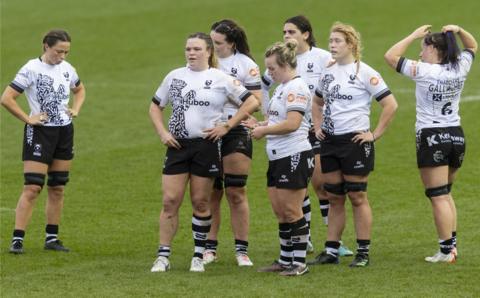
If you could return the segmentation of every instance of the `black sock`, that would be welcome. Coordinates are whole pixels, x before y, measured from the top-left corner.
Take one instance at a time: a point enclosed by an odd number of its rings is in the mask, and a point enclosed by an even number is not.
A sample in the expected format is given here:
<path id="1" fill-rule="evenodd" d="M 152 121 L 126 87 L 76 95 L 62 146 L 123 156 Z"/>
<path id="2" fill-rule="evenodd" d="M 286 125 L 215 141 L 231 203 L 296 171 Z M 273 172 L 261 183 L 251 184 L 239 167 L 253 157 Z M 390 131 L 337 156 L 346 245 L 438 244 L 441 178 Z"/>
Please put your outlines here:
<path id="1" fill-rule="evenodd" d="M 357 254 L 359 254 L 368 255 L 369 253 L 370 239 L 364 239 L 366 240 L 358 239 L 357 240 Z"/>
<path id="2" fill-rule="evenodd" d="M 12 242 L 14 242 L 18 241 L 23 242 L 25 234 L 25 231 L 23 230 L 19 230 L 15 229 L 13 232 L 13 235 Z"/>
<path id="3" fill-rule="evenodd" d="M 453 245 L 456 249 L 457 245 L 457 235 L 456 231 L 453 231 L 452 234 Z"/>
<path id="4" fill-rule="evenodd" d="M 195 247 L 194 249 L 194 253 L 193 257 L 197 257 L 203 260 L 203 253 L 205 249 L 206 242 L 207 236 L 210 230 L 211 224 L 211 215 L 204 217 L 193 215 L 192 218 L 192 231 L 194 242 Z"/>
<path id="5" fill-rule="evenodd" d="M 291 238 L 293 253 L 293 263 L 297 265 L 305 265 L 306 261 L 306 254 L 308 239 L 308 226 L 306 221 L 304 217 L 297 221 L 298 222 L 291 223 Z"/>
<path id="6" fill-rule="evenodd" d="M 59 226 L 57 225 L 53 225 L 47 224 L 46 227 L 45 232 L 46 230 L 46 237 L 45 242 L 48 243 L 57 241 L 58 239 Z"/>
<path id="7" fill-rule="evenodd" d="M 157 252 L 157 256 L 163 256 L 168 258 L 170 256 L 171 252 L 170 246 L 164 246 L 160 245 Z"/>
<path id="8" fill-rule="evenodd" d="M 211 251 L 213 251 L 215 254 L 217 249 L 218 243 L 218 241 L 216 240 L 212 240 L 208 239 L 207 238 L 206 243 L 205 249 Z"/>
<path id="9" fill-rule="evenodd" d="M 338 250 L 340 246 L 340 242 L 338 241 L 326 241 L 325 243 L 325 247 L 326 253 L 331 255 L 335 257 L 338 257 Z"/>
<path id="10" fill-rule="evenodd" d="M 303 210 L 304 217 L 307 223 L 308 227 L 308 241 L 312 242 L 311 241 L 310 232 L 311 212 L 311 203 L 308 195 L 306 196 L 305 197 L 303 203 L 302 212 Z"/>
<path id="11" fill-rule="evenodd" d="M 324 199 L 319 199 L 320 209 L 322 218 L 325 225 L 328 225 L 328 216 L 329 206 L 329 201 Z"/>
<path id="12" fill-rule="evenodd" d="M 440 250 L 443 254 L 449 254 L 453 248 L 453 241 L 451 237 L 450 239 L 444 240 L 439 240 Z"/>
<path id="13" fill-rule="evenodd" d="M 235 246 L 236 254 L 242 254 L 247 255 L 248 253 L 248 241 L 241 240 L 237 239 L 235 239 Z"/>

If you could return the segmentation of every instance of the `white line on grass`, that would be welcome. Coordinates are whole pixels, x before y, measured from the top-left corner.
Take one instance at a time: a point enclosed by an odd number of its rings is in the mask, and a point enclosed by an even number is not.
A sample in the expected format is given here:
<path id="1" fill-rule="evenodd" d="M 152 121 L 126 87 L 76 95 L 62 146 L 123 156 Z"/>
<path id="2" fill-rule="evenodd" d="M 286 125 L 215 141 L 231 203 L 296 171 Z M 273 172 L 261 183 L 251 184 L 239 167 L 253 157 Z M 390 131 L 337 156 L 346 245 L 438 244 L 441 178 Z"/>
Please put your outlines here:
<path id="1" fill-rule="evenodd" d="M 0 212 L 15 212 L 15 209 L 8 208 L 2 207 L 0 207 Z"/>

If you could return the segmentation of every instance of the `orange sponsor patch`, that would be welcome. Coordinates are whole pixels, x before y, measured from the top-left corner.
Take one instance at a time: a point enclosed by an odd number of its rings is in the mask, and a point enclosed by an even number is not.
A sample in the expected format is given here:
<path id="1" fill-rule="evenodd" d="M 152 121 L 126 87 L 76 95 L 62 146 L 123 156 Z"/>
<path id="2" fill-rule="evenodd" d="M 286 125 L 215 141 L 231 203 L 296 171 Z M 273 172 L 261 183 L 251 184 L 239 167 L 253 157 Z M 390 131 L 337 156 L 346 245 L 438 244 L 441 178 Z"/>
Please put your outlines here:
<path id="1" fill-rule="evenodd" d="M 374 86 L 378 85 L 379 81 L 380 80 L 376 77 L 371 77 L 370 79 L 370 83 L 373 87 Z"/>
<path id="2" fill-rule="evenodd" d="M 251 76 L 257 76 L 259 73 L 259 69 L 257 68 L 253 68 L 249 70 L 250 77 Z"/>
<path id="3" fill-rule="evenodd" d="M 295 99 L 295 95 L 291 93 L 289 95 L 288 93 L 287 100 L 289 102 L 293 102 Z"/>
<path id="4" fill-rule="evenodd" d="M 238 80 L 234 79 L 233 81 L 234 85 L 239 86 L 241 85 L 241 82 Z"/>
<path id="5" fill-rule="evenodd" d="M 411 67 L 410 68 L 410 72 L 412 77 L 416 77 L 417 73 L 417 61 L 412 61 Z"/>

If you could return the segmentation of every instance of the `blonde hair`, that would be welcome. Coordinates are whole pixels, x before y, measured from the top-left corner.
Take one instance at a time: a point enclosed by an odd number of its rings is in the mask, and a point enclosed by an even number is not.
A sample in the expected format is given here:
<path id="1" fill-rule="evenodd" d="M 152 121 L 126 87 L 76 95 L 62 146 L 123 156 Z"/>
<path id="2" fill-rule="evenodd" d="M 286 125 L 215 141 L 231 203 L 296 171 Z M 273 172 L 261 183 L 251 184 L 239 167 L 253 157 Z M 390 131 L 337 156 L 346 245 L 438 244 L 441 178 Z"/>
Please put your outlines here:
<path id="1" fill-rule="evenodd" d="M 296 69 L 297 65 L 296 52 L 297 44 L 295 40 L 291 40 L 284 42 L 277 42 L 268 48 L 265 53 L 265 57 L 267 58 L 275 54 L 277 64 L 281 67 L 289 66 L 293 69 Z"/>
<path id="2" fill-rule="evenodd" d="M 358 74 L 361 57 L 361 52 L 362 48 L 361 41 L 361 37 L 359 32 L 355 30 L 353 26 L 339 22 L 335 22 L 332 26 L 330 30 L 331 33 L 334 32 L 342 33 L 345 37 L 346 44 L 352 45 L 352 53 L 357 63 L 357 72 Z"/>

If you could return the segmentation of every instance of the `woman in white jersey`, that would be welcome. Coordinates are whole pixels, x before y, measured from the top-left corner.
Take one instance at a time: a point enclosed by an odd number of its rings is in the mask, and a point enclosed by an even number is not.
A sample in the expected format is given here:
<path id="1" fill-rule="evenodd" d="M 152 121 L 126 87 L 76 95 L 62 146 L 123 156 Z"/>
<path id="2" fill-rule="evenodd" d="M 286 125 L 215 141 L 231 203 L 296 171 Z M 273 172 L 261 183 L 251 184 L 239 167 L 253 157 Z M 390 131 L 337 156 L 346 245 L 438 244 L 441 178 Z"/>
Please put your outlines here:
<path id="1" fill-rule="evenodd" d="M 297 41 L 297 48 L 296 52 L 297 58 L 297 74 L 308 84 L 310 92 L 313 95 L 321 73 L 331 60 L 331 56 L 329 52 L 315 46 L 316 44 L 312 26 L 309 20 L 303 14 L 289 18 L 284 22 L 283 33 L 284 41 L 293 40 Z M 325 224 L 328 224 L 328 212 L 329 204 L 326 193 L 323 188 L 323 177 L 321 172 L 320 159 L 320 141 L 315 136 L 313 124 L 309 133 L 309 139 L 315 155 L 315 168 L 311 183 L 319 200 L 322 217 Z M 267 70 L 262 77 L 262 85 L 264 93 L 263 102 L 264 100 L 264 111 L 268 104 L 268 90 L 272 87 L 274 83 Z M 307 192 L 303 204 L 303 211 L 310 229 L 311 213 L 311 203 Z M 350 250 L 342 245 L 339 252 L 342 256 L 354 254 Z M 308 252 L 313 252 L 313 244 L 309 238 L 308 247 Z"/>
<path id="2" fill-rule="evenodd" d="M 193 33 L 186 41 L 185 54 L 187 66 L 173 70 L 165 78 L 153 97 L 149 113 L 155 128 L 163 144 L 168 147 L 163 169 L 162 181 L 163 205 L 160 215 L 159 242 L 158 256 L 151 269 L 152 272 L 162 272 L 170 269 L 170 247 L 178 225 L 178 211 L 183 200 L 187 184 L 190 183 L 190 194 L 193 210 L 192 227 L 195 249 L 191 263 L 190 272 L 204 272 L 203 254 L 211 220 L 209 200 L 213 186 L 214 178 L 221 176 L 221 169 L 218 142 L 231 128 L 236 126 L 242 119 L 254 111 L 259 105 L 255 97 L 234 78 L 215 68 L 216 64 L 212 39 L 204 33 Z M 223 112 L 223 107 L 228 100 L 232 100 L 241 108 L 227 121 L 219 125 Z M 168 128 L 163 124 L 165 106 L 170 103 L 172 107 L 172 113 L 168 122 Z"/>
<path id="3" fill-rule="evenodd" d="M 458 25 L 447 25 L 442 28 L 442 32 L 436 33 L 430 33 L 431 25 L 425 25 L 418 28 L 405 38 L 393 46 L 386 52 L 385 58 L 388 64 L 402 74 L 416 81 L 416 129 L 417 163 L 422 181 L 426 190 L 425 194 L 431 201 L 434 219 L 439 239 L 440 250 L 434 256 L 424 258 L 428 262 L 441 262 L 454 263 L 457 255 L 456 244 L 456 208 L 451 194 L 451 190 L 457 171 L 461 167 L 465 152 L 465 141 L 463 131 L 460 125 L 459 104 L 461 93 L 477 49 L 477 43 L 473 36 Z M 402 57 L 411 43 L 418 39 L 422 39 L 420 62 Z M 465 49 L 461 53 L 456 42 L 455 34 L 459 36 Z"/>
<path id="4" fill-rule="evenodd" d="M 258 269 L 262 272 L 278 272 L 282 275 L 289 276 L 301 275 L 308 272 L 305 259 L 309 232 L 307 222 L 302 211 L 303 199 L 314 168 L 314 155 L 308 137 L 311 114 L 311 94 L 306 83 L 296 73 L 296 43 L 291 41 L 284 43 L 279 42 L 268 48 L 265 54 L 265 63 L 269 74 L 278 85 L 269 103 L 268 110 L 268 122 L 250 123 L 252 137 L 256 139 L 267 137 L 267 153 L 269 160 L 267 175 L 268 194 L 274 212 L 279 222 L 280 256 L 272 265 Z"/>
<path id="5" fill-rule="evenodd" d="M 252 153 L 252 142 L 247 129 L 240 124 L 230 130 L 228 134 L 223 137 L 221 143 L 221 151 L 223 171 L 223 176 L 216 179 L 210 202 L 212 219 L 211 229 L 208 235 L 204 257 L 204 263 L 207 264 L 217 259 L 217 237 L 220 225 L 220 204 L 223 194 L 223 186 L 230 207 L 231 223 L 235 241 L 235 256 L 239 266 L 253 266 L 248 254 L 249 207 L 245 188 L 251 163 Z M 246 35 L 243 29 L 237 25 L 234 21 L 226 19 L 212 24 L 210 35 L 213 41 L 218 62 L 218 68 L 239 81 L 256 97 L 260 105 L 261 91 L 260 75 L 258 66 L 251 57 Z M 222 121 L 228 121 L 237 111 L 239 106 L 234 103 L 229 102 L 225 105 Z"/>
<path id="6" fill-rule="evenodd" d="M 382 136 L 393 117 L 397 107 L 396 100 L 379 74 L 368 65 L 360 61 L 360 35 L 352 26 L 337 22 L 331 27 L 329 42 L 329 49 L 335 62 L 328 66 L 321 75 L 314 99 L 313 112 L 314 121 L 317 137 L 322 140 L 321 149 L 321 162 L 325 180 L 325 187 L 330 203 L 328 233 L 325 249 L 311 264 L 339 264 L 338 254 L 339 242 L 345 226 L 345 202 L 347 193 L 352 205 L 357 243 L 358 247 L 355 258 L 349 266 L 354 267 L 368 266 L 372 216 L 367 196 L 367 186 L 368 176 L 374 167 L 374 141 Z M 370 129 L 370 109 L 372 97 L 381 105 L 382 111 L 376 129 Z M 317 113 L 323 105 L 323 114 Z"/>
<path id="7" fill-rule="evenodd" d="M 65 59 L 70 50 L 71 37 L 65 30 L 50 30 L 43 39 L 43 53 L 40 57 L 30 60 L 20 69 L 15 78 L 5 90 L 1 98 L 1 104 L 16 117 L 25 123 L 23 152 L 24 170 L 24 187 L 16 208 L 15 221 L 15 227 L 10 252 L 17 254 L 23 253 L 23 241 L 26 228 L 30 220 L 35 202 L 44 185 L 45 179 L 48 173 L 48 198 L 46 208 L 46 238 L 44 248 L 49 250 L 69 252 L 58 238 L 59 226 L 64 200 L 64 188 L 69 179 L 69 172 L 73 155 L 73 140 L 74 134 L 72 118 L 77 117 L 85 98 L 85 90 L 75 70 Z M 18 104 L 16 100 L 24 91 L 30 107 L 30 115 L 26 114 Z M 70 91 L 73 91 L 73 105 L 69 108 Z"/>

